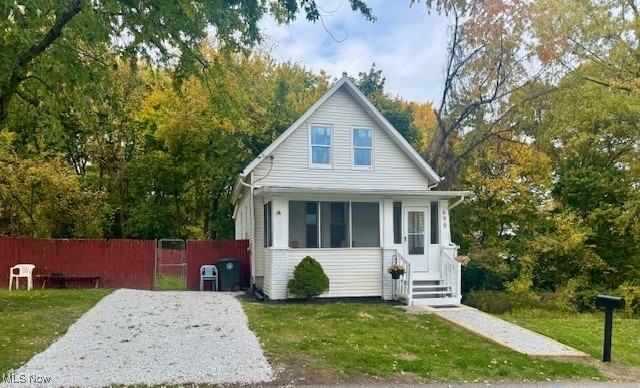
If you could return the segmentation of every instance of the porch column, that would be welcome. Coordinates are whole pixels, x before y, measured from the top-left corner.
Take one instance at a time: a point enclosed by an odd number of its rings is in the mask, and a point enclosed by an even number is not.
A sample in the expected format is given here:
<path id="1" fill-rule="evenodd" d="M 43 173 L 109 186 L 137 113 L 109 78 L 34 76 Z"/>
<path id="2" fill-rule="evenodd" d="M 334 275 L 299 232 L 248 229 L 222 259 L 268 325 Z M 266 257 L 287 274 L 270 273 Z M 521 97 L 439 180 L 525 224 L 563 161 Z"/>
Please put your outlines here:
<path id="1" fill-rule="evenodd" d="M 286 299 L 287 297 L 287 290 L 288 274 L 289 270 L 288 265 L 289 248 L 271 248 L 271 262 L 267 265 L 269 266 L 268 270 L 270 273 L 270 277 L 269 298 L 273 300 Z"/>
<path id="2" fill-rule="evenodd" d="M 383 249 L 382 250 L 382 298 L 385 300 L 392 300 L 393 297 L 392 282 L 391 276 L 388 274 L 387 269 L 392 263 L 393 257 L 396 252 L 394 245 L 394 235 L 393 204 L 393 199 L 387 199 L 382 200 L 380 216 L 381 214 L 381 240 Z"/>
<path id="3" fill-rule="evenodd" d="M 277 197 L 272 197 L 273 229 L 273 248 L 288 248 L 289 234 L 289 211 L 288 202 L 285 198 Z"/>
<path id="4" fill-rule="evenodd" d="M 440 229 L 440 244 L 443 246 L 448 246 L 451 242 L 450 224 L 449 209 L 449 204 L 448 200 L 439 200 L 438 203 L 438 209 L 439 213 L 438 217 L 440 221 L 439 223 Z"/>

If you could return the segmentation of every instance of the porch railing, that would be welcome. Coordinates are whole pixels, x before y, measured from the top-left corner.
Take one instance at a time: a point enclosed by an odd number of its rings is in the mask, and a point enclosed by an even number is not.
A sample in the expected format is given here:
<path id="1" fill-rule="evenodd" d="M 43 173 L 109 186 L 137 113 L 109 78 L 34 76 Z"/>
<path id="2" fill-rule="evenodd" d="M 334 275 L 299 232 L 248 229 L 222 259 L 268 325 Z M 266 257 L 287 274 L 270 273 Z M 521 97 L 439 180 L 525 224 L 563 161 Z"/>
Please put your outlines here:
<path id="1" fill-rule="evenodd" d="M 454 244 L 449 244 L 451 245 L 441 247 L 441 276 L 443 280 L 443 285 L 449 288 L 455 298 L 461 298 L 461 264 L 457 261 L 455 259 L 457 255 L 458 246 Z"/>
<path id="2" fill-rule="evenodd" d="M 405 259 L 399 252 L 395 252 L 393 259 L 393 262 L 399 265 L 402 265 L 405 269 L 405 273 L 401 275 L 399 279 L 393 279 L 395 290 L 396 295 L 393 297 L 401 296 L 406 298 L 407 305 L 411 306 L 412 302 L 412 273 L 411 266 L 410 262 Z"/>

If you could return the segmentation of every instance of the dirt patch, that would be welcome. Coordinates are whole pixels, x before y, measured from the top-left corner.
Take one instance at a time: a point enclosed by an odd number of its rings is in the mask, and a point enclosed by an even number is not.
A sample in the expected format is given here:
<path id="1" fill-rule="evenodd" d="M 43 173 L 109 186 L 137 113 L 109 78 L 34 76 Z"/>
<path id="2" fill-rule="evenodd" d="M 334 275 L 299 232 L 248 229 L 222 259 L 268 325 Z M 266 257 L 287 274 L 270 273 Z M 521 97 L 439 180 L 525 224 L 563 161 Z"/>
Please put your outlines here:
<path id="1" fill-rule="evenodd" d="M 252 385 L 249 387 L 286 387 L 319 385 L 354 386 L 377 386 L 400 385 L 418 385 L 425 384 L 425 380 L 415 375 L 408 373 L 398 374 L 386 377 L 376 376 L 360 373 L 352 375 L 331 373 L 315 370 L 308 365 L 313 361 L 296 360 L 287 364 L 278 364 L 272 366 L 275 373 L 274 379 L 270 382 Z M 615 382 L 640 382 L 640 368 L 613 363 L 604 363 L 595 359 L 583 359 L 582 361 L 598 368 L 603 375 Z M 240 387 L 240 385 L 225 385 L 225 387 Z M 405 358 L 412 358 L 412 355 L 406 354 Z"/>
<path id="2" fill-rule="evenodd" d="M 272 365 L 276 375 L 273 380 L 266 383 L 251 385 L 251 387 L 274 387 L 297 386 L 320 385 L 359 385 L 364 386 L 383 385 L 416 384 L 421 384 L 425 382 L 422 379 L 410 373 L 399 374 L 387 377 L 375 376 L 360 373 L 352 375 L 331 373 L 314 370 L 308 366 L 307 362 L 301 360 L 297 360 L 285 365 Z M 226 387 L 236 387 L 236 385 L 226 385 Z M 248 385 L 242 385 L 244 388 Z"/>
<path id="3" fill-rule="evenodd" d="M 640 381 L 640 367 L 631 366 L 614 363 L 607 363 L 594 359 L 590 359 L 585 362 L 598 368 L 601 373 L 611 380 L 619 382 L 636 382 Z"/>

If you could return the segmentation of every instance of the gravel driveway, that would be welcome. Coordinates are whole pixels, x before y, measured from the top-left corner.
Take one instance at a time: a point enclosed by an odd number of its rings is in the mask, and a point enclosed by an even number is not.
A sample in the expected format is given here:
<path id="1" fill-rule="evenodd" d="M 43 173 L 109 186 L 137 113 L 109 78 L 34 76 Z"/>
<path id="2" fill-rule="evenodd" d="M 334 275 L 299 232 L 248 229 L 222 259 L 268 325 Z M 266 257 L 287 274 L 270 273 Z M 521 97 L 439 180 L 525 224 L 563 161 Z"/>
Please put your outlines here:
<path id="1" fill-rule="evenodd" d="M 255 335 L 248 328 L 246 315 L 233 295 L 216 292 L 157 292 L 121 289 L 107 296 L 69 328 L 68 332 L 43 352 L 35 356 L 14 374 L 14 381 L 45 382 L 48 377 L 52 386 L 100 386 L 115 384 L 246 383 L 253 383 L 271 380 L 272 371 L 263 354 Z"/>

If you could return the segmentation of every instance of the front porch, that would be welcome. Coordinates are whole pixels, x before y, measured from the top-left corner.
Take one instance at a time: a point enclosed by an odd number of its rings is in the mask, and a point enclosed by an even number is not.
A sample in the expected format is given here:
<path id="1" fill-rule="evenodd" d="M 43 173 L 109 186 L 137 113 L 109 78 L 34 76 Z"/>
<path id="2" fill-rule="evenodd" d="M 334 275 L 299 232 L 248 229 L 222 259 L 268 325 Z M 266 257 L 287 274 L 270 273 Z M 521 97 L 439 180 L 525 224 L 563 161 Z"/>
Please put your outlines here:
<path id="1" fill-rule="evenodd" d="M 307 255 L 320 262 L 330 281 L 330 289 L 320 297 L 380 297 L 386 300 L 398 300 L 411 305 L 457 305 L 461 302 L 460 281 L 460 264 L 455 261 L 457 250 L 450 237 L 449 210 L 460 202 L 466 193 L 450 192 L 426 192 L 382 193 L 378 191 L 356 190 L 345 192 L 327 192 L 320 190 L 304 190 L 288 188 L 264 188 L 256 191 L 255 211 L 258 228 L 252 253 L 255 260 L 254 283 L 272 300 L 291 298 L 287 291 L 288 280 L 292 278 L 295 267 Z M 387 270 L 393 263 L 404 265 L 407 271 L 405 275 L 395 281 Z M 458 200 L 450 203 L 450 199 Z"/>
<path id="2" fill-rule="evenodd" d="M 348 297 L 380 297 L 386 300 L 396 300 L 411 305 L 444 306 L 459 305 L 461 301 L 461 266 L 455 259 L 458 248 L 454 245 L 441 247 L 440 270 L 428 280 L 419 272 L 412 271 L 412 265 L 397 249 L 371 248 L 302 249 L 284 248 L 269 248 L 265 250 L 265 267 L 263 283 L 264 291 L 273 300 L 288 299 L 287 283 L 293 276 L 294 267 L 306 256 L 311 256 L 321 264 L 330 281 L 330 291 L 320 296 L 329 298 Z M 402 265 L 407 271 L 398 279 L 393 279 L 387 271 L 388 267 L 394 263 Z"/>
<path id="3" fill-rule="evenodd" d="M 448 246 L 441 246 L 439 278 L 426 279 L 418 274 L 414 273 L 410 262 L 403 256 L 399 253 L 394 254 L 391 264 L 397 264 L 403 266 L 406 272 L 397 279 L 392 279 L 393 285 L 393 299 L 404 302 L 408 305 L 447 306 L 455 306 L 461 304 L 461 264 L 455 260 L 458 247 L 452 244 Z"/>

